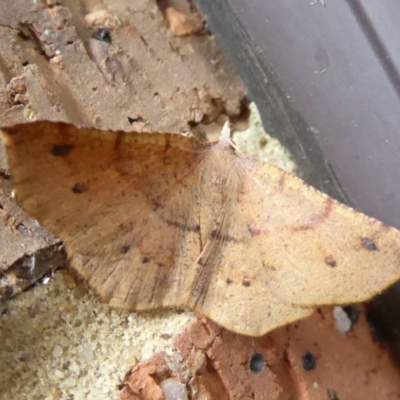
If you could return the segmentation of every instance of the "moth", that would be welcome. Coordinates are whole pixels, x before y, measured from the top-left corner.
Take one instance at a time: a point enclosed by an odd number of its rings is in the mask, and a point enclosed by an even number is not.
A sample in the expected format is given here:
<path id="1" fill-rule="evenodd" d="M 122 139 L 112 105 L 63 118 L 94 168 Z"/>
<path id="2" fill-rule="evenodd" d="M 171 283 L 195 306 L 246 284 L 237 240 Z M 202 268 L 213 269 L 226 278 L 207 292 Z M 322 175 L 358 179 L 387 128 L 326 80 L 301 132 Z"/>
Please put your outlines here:
<path id="1" fill-rule="evenodd" d="M 360 302 L 371 298 L 400 277 L 400 232 L 353 210 L 309 186 L 304 182 L 272 165 L 238 155 L 230 138 L 229 127 L 225 126 L 218 142 L 205 143 L 175 134 L 110 132 L 72 126 L 64 123 L 35 122 L 3 128 L 1 134 L 5 144 L 18 204 L 44 226 L 61 238 L 65 244 L 71 266 L 112 306 L 140 310 L 187 305 L 234 332 L 254 336 L 259 336 L 277 327 L 310 315 L 316 306 Z"/>

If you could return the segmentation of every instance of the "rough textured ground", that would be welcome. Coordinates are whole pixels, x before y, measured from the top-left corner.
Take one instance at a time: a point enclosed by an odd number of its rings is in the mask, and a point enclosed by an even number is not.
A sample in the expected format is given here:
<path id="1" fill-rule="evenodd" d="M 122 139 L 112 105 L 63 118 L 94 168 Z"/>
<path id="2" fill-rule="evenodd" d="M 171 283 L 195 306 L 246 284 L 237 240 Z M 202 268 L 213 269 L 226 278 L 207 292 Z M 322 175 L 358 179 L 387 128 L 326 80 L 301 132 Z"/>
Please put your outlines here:
<path id="1" fill-rule="evenodd" d="M 116 399 L 118 386 L 129 367 L 140 359 L 148 357 L 155 351 L 165 349 L 173 333 L 180 329 L 191 317 L 190 312 L 168 311 L 137 314 L 111 308 L 98 302 L 94 296 L 82 285 L 76 284 L 69 274 L 60 272 L 46 285 L 38 285 L 34 290 L 24 293 L 9 303 L 7 313 L 1 317 L 0 333 L 2 344 L 0 355 L 0 399 L 76 399 Z"/>
<path id="2" fill-rule="evenodd" d="M 398 374 L 390 362 L 387 349 L 375 341 L 362 315 L 352 331 L 348 333 L 348 320 L 342 315 L 341 333 L 332 320 L 332 309 L 327 309 L 306 320 L 257 339 L 232 334 L 203 319 L 193 321 L 193 314 L 187 310 L 173 310 L 140 314 L 112 309 L 99 301 L 83 283 L 75 281 L 65 269 L 48 281 L 51 271 L 65 263 L 61 243 L 15 206 L 4 153 L 0 146 L 0 297 L 2 301 L 0 324 L 0 399 L 74 399 L 118 399 L 120 384 L 123 398 L 155 399 L 175 389 L 192 399 L 345 399 L 383 398 L 395 399 L 400 397 Z M 83 0 L 48 1 L 5 0 L 0 2 L 0 125 L 43 119 L 59 120 L 108 129 L 171 131 L 214 139 L 228 116 L 241 131 L 249 125 L 248 133 L 235 133 L 234 138 L 243 152 L 275 163 L 292 172 L 296 169 L 287 152 L 274 140 L 265 135 L 253 105 L 248 105 L 242 83 L 191 5 L 185 1 L 119 0 Z M 129 375 L 129 384 L 122 385 L 125 374 L 140 360 Z M 38 279 L 36 286 L 9 300 Z M 261 359 L 253 359 L 254 353 L 261 354 Z"/>
<path id="3" fill-rule="evenodd" d="M 171 382 L 177 386 L 182 383 L 187 390 L 189 399 L 227 399 L 281 400 L 285 399 L 302 400 L 334 400 L 397 399 L 400 395 L 400 388 L 397 370 L 390 362 L 387 352 L 372 340 L 362 307 L 357 309 L 361 312 L 358 321 L 348 333 L 341 333 L 337 328 L 332 312 L 332 308 L 325 308 L 306 319 L 279 329 L 260 338 L 251 338 L 231 333 L 203 318 L 193 320 L 184 331 L 174 336 L 172 348 L 136 365 L 127 377 L 121 396 L 121 400 L 138 400 L 143 398 L 157 400 L 178 398 L 168 395 L 172 393 Z M 164 388 L 165 382 L 169 383 L 169 389 Z"/>

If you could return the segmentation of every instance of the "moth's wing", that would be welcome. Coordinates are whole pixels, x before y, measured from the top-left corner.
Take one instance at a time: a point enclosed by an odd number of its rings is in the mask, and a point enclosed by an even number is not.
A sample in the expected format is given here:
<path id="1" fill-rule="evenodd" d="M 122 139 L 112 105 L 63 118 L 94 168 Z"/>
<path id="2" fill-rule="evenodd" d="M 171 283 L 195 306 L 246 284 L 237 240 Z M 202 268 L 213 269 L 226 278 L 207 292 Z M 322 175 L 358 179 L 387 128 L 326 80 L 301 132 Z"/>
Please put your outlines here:
<path id="1" fill-rule="evenodd" d="M 208 180 L 202 179 L 200 209 L 202 252 L 196 264 L 196 278 L 190 290 L 189 303 L 196 309 L 233 331 L 257 336 L 274 328 L 306 316 L 312 312 L 312 307 L 324 304 L 336 304 L 362 301 L 371 297 L 400 277 L 400 233 L 339 203 L 310 187 L 300 180 L 273 166 L 260 162 L 236 157 L 226 149 L 213 156 L 214 150 L 210 151 L 204 164 L 209 169 L 202 173 Z"/>
<path id="2" fill-rule="evenodd" d="M 312 314 L 313 308 L 296 305 L 277 295 L 275 282 L 271 278 L 272 270 L 264 258 L 268 250 L 253 240 L 258 236 L 255 230 L 258 226 L 260 210 L 257 203 L 260 193 L 253 197 L 254 185 L 243 174 L 242 160 L 238 159 L 230 148 L 214 153 L 214 149 L 209 152 L 203 166 L 200 179 L 200 192 L 201 204 L 200 211 L 202 251 L 194 266 L 196 276 L 188 294 L 188 303 L 196 310 L 231 330 L 240 333 L 253 336 L 259 336 L 275 328 Z"/>
<path id="3" fill-rule="evenodd" d="M 275 290 L 269 276 L 268 269 L 264 269 L 258 252 L 251 248 L 251 237 L 237 235 L 236 240 L 242 240 L 240 244 L 224 241 L 217 238 L 211 239 L 211 246 L 210 253 L 201 264 L 197 265 L 197 277 L 194 281 L 195 285 L 191 288 L 188 304 L 195 310 L 233 331 L 241 334 L 253 336 L 260 336 L 278 327 L 308 316 L 315 310 L 311 307 L 295 305 L 276 295 Z"/>
<path id="4" fill-rule="evenodd" d="M 26 125 L 19 125 L 3 132 L 16 191 L 16 198 L 21 207 L 64 241 L 73 267 L 112 305 L 134 309 L 143 309 L 182 304 L 185 287 L 192 284 L 190 266 L 200 253 L 198 201 L 193 182 L 194 174 L 204 149 L 198 142 L 176 135 L 133 134 L 120 132 L 105 133 L 90 129 L 78 129 L 69 125 L 45 122 Z"/>
<path id="5" fill-rule="evenodd" d="M 261 257 L 270 271 L 271 287 L 273 281 L 274 293 L 281 298 L 294 304 L 307 305 L 340 304 L 364 301 L 380 292 L 400 277 L 400 232 L 341 204 L 309 186 L 299 179 L 273 166 L 250 160 L 246 165 L 247 180 L 249 181 L 248 195 L 252 217 L 252 227 L 254 232 L 253 245 L 262 250 Z"/>

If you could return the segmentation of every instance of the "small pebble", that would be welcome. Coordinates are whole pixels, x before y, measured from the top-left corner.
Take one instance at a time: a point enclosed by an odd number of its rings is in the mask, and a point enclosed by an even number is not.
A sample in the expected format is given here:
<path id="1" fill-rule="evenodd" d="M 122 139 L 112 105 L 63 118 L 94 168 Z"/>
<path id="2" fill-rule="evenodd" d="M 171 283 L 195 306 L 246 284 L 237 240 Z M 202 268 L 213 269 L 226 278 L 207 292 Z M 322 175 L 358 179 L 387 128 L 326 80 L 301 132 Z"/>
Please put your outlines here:
<path id="1" fill-rule="evenodd" d="M 52 353 L 54 357 L 60 357 L 63 353 L 63 348 L 61 346 L 57 345 L 55 345 L 53 349 Z"/>
<path id="2" fill-rule="evenodd" d="M 80 357 L 81 357 L 87 361 L 92 361 L 94 357 L 94 352 L 93 354 L 92 346 L 91 345 L 88 345 L 84 346 L 80 353 Z"/>
<path id="3" fill-rule="evenodd" d="M 65 375 L 63 371 L 57 370 L 54 371 L 54 376 L 58 378 L 63 379 Z"/>
<path id="4" fill-rule="evenodd" d="M 72 387 L 76 386 L 77 382 L 75 378 L 71 377 L 69 378 L 68 378 L 64 381 L 64 385 L 68 387 Z"/>
<path id="5" fill-rule="evenodd" d="M 169 378 L 161 382 L 160 385 L 161 388 L 166 400 L 187 400 L 188 398 L 188 393 L 185 385 L 180 383 L 177 381 L 173 379 Z"/>

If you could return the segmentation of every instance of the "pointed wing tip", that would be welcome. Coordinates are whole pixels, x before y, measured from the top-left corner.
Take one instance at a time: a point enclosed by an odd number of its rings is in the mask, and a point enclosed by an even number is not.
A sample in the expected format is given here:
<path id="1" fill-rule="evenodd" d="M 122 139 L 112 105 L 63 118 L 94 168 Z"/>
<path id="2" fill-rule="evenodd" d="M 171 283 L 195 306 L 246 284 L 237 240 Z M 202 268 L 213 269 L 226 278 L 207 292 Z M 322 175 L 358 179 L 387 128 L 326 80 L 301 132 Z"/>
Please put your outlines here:
<path id="1" fill-rule="evenodd" d="M 30 129 L 30 127 L 34 124 L 36 124 L 36 122 L 32 122 L 30 123 L 21 123 L 10 125 L 0 126 L 0 141 L 1 141 L 7 146 L 9 146 L 13 144 L 16 139 L 15 138 L 20 134 Z"/>
<path id="2" fill-rule="evenodd" d="M 2 142 L 6 149 L 9 149 L 13 144 L 12 134 L 15 133 L 14 131 L 10 130 L 7 128 L 0 128 L 0 142 L 1 144 Z"/>

